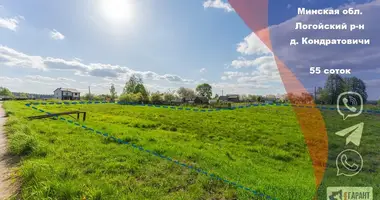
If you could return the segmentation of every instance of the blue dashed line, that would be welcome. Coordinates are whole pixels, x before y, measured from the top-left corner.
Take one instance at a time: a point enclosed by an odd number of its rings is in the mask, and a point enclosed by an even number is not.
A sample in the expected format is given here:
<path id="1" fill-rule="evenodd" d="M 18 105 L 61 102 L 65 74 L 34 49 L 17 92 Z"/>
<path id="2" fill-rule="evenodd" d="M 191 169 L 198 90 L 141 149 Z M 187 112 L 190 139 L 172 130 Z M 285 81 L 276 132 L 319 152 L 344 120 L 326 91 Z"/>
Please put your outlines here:
<path id="1" fill-rule="evenodd" d="M 309 106 L 301 105 L 287 104 L 274 103 L 276 104 L 271 103 L 265 104 L 266 103 L 257 104 L 257 103 L 244 106 L 233 107 L 229 108 L 220 108 L 204 110 L 205 109 L 190 108 L 186 108 L 171 106 L 166 106 L 150 104 L 140 104 L 129 102 L 102 102 L 96 101 L 94 102 L 90 101 L 86 102 L 80 101 L 82 102 L 50 102 L 49 105 L 53 105 L 55 104 L 59 105 L 62 104 L 69 105 L 86 104 L 84 103 L 91 104 L 100 104 L 98 103 L 107 104 L 114 104 L 116 103 L 120 105 L 136 105 L 153 107 L 162 108 L 169 108 L 175 110 L 184 110 L 198 112 L 208 112 L 224 110 L 231 110 L 247 108 L 261 106 L 268 106 L 272 105 L 279 106 L 289 106 L 303 108 L 316 108 L 322 110 L 337 110 L 337 108 L 335 107 L 327 107 L 318 105 L 316 106 Z M 376 114 L 380 114 L 380 110 L 363 110 L 363 113 Z M 44 102 L 42 103 L 37 103 L 25 104 L 28 108 L 32 105 L 46 105 L 48 104 Z M 342 110 L 346 111 L 350 110 L 346 108 L 342 108 Z M 37 110 L 37 108 L 33 106 L 32 108 L 36 110 Z"/>
<path id="2" fill-rule="evenodd" d="M 111 136 L 107 133 L 103 133 L 100 131 L 95 130 L 84 125 L 80 125 L 79 123 L 75 122 L 74 124 L 72 120 L 67 120 L 61 116 L 59 119 L 63 121 L 67 121 L 68 123 L 73 124 L 77 126 L 80 126 L 86 130 L 89 130 L 98 134 L 102 134 L 103 136 L 108 137 L 121 144 L 129 145 L 136 149 L 140 150 L 172 162 L 181 166 L 197 171 L 197 172 L 218 180 L 220 180 L 226 183 L 245 190 L 250 192 L 255 195 L 265 196 L 268 199 L 277 199 L 264 194 L 238 184 L 234 182 L 229 181 L 213 174 L 209 174 L 209 173 L 198 168 L 196 168 L 190 165 L 185 164 L 171 158 L 164 156 L 153 151 L 153 152 L 140 146 L 138 146 L 132 143 L 127 142 L 113 136 Z M 315 106 L 314 108 L 318 108 L 322 110 L 337 110 L 336 108 L 332 107 Z M 245 106 L 247 108 L 253 106 L 260 106 L 274 105 L 272 104 L 253 104 Z M 151 106 L 163 108 L 170 108 L 167 106 L 161 106 L 157 105 L 147 104 L 147 106 Z M 372 113 L 380 113 L 380 110 L 377 111 L 373 110 L 366 110 L 363 112 Z M 41 112 L 45 112 L 44 110 L 36 108 L 37 107 L 32 106 L 31 109 L 37 110 Z M 313 108 L 313 106 L 306 106 L 298 105 L 298 107 L 303 108 Z M 225 110 L 233 110 L 237 107 L 232 107 L 230 108 L 222 108 Z M 289 106 L 289 104 L 273 104 L 279 106 Z M 187 110 L 200 111 L 197 109 L 184 108 Z M 95 104 L 102 103 L 109 103 L 107 102 L 94 102 Z M 25 104 L 25 106 L 30 107 L 32 104 Z M 176 109 L 176 107 L 171 106 L 170 109 Z M 209 108 L 208 113 L 215 110 L 210 109 Z M 75 106 L 78 102 L 72 102 Z M 33 103 L 33 105 L 39 105 L 39 103 Z M 177 108 L 177 110 L 183 110 L 183 108 Z M 205 112 L 207 110 L 202 109 L 201 112 Z M 56 102 L 56 104 L 63 104 L 60 102 Z M 64 104 L 68 105 L 70 103 L 64 102 Z M 79 102 L 79 104 L 84 104 L 85 102 Z M 244 108 L 244 106 L 240 106 L 237 108 Z M 214 109 L 219 112 L 221 109 Z M 86 102 L 88 104 L 92 104 L 92 102 Z M 297 107 L 297 105 L 290 105 L 294 107 Z M 46 103 L 41 103 L 42 105 L 46 105 Z M 51 102 L 50 105 L 54 104 L 54 102 Z M 141 104 L 142 107 L 146 104 Z M 125 104 L 132 105 L 127 103 L 128 102 Z M 132 104 L 133 106 L 137 104 Z M 58 119 L 58 117 L 53 118 Z M 120 102 L 117 103 L 120 104 Z"/>

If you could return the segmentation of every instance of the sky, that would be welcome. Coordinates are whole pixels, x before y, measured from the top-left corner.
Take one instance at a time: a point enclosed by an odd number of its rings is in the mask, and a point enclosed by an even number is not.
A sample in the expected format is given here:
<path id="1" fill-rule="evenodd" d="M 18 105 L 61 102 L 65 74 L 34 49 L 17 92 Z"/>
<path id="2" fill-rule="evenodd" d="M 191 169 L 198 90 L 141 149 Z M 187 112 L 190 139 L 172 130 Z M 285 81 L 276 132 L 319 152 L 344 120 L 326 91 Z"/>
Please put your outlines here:
<path id="1" fill-rule="evenodd" d="M 108 93 L 110 86 L 114 84 L 119 94 L 130 76 L 134 74 L 141 76 L 148 90 L 152 92 L 159 91 L 164 92 L 176 90 L 180 87 L 195 88 L 198 84 L 207 83 L 212 85 L 214 94 L 230 93 L 247 94 L 278 94 L 286 93 L 271 52 L 266 47 L 246 25 L 227 1 L 219 0 L 189 0 L 185 1 L 169 0 L 162 1 L 150 0 L 72 0 L 60 1 L 38 0 L 33 1 L 11 0 L 0 0 L 0 85 L 16 92 L 51 94 L 58 87 L 74 88 L 86 93 L 90 85 L 92 93 Z M 310 0 L 270 1 L 270 11 L 269 26 L 280 25 L 297 16 L 296 8 L 304 6 L 313 8 L 338 7 L 353 1 L 338 0 L 333 2 Z"/>

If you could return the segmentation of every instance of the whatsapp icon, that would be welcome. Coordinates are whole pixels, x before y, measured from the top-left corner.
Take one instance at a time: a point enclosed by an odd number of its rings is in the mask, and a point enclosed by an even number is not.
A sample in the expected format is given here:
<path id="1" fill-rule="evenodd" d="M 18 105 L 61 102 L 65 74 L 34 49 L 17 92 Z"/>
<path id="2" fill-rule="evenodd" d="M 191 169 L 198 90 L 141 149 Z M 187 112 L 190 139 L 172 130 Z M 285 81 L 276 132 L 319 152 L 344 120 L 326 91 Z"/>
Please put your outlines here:
<path id="1" fill-rule="evenodd" d="M 336 159 L 337 175 L 338 176 L 342 175 L 347 176 L 354 176 L 358 174 L 362 169 L 363 165 L 363 160 L 361 155 L 356 151 L 352 149 L 347 149 L 341 152 L 340 152 Z"/>

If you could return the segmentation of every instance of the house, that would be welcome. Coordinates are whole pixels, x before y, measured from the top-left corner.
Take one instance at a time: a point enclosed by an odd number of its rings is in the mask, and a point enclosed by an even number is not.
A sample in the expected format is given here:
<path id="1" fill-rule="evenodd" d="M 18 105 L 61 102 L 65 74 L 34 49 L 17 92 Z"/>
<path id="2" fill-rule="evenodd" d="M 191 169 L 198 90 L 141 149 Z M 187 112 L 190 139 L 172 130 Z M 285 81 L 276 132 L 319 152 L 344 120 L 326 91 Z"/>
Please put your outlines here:
<path id="1" fill-rule="evenodd" d="M 220 102 L 228 102 L 228 96 L 219 96 L 219 98 L 218 98 Z"/>
<path id="2" fill-rule="evenodd" d="M 239 95 L 235 94 L 228 94 L 225 96 L 221 96 L 219 97 L 219 101 L 224 102 L 239 102 L 240 100 Z"/>
<path id="3" fill-rule="evenodd" d="M 277 100 L 282 102 L 286 102 L 289 101 L 289 98 L 287 94 L 277 94 L 276 97 Z"/>
<path id="4" fill-rule="evenodd" d="M 267 104 L 271 104 L 276 102 L 277 98 L 275 95 L 266 95 L 264 98 L 265 103 Z"/>
<path id="5" fill-rule="evenodd" d="M 0 96 L 0 99 L 1 101 L 6 100 L 12 100 L 12 97 L 8 96 Z"/>
<path id="6" fill-rule="evenodd" d="M 65 100 L 80 100 L 80 92 L 75 89 L 67 88 L 56 88 L 58 89 L 54 90 L 54 99 Z"/>
<path id="7" fill-rule="evenodd" d="M 197 104 L 208 104 L 208 98 L 203 96 L 197 96 L 196 98 L 195 96 L 194 103 Z"/>
<path id="8" fill-rule="evenodd" d="M 212 100 L 209 100 L 209 104 L 214 104 L 218 103 L 218 100 L 214 100 L 216 99 Z"/>
<path id="9" fill-rule="evenodd" d="M 182 97 L 182 102 L 185 103 L 189 103 L 194 101 L 195 97 L 184 97 L 183 99 Z"/>
<path id="10" fill-rule="evenodd" d="M 239 95 L 235 94 L 227 94 L 228 100 L 228 101 L 233 102 L 239 102 L 240 100 Z"/>
<path id="11" fill-rule="evenodd" d="M 378 105 L 378 101 L 374 100 L 367 100 L 366 104 L 373 105 Z"/>
<path id="12" fill-rule="evenodd" d="M 183 99 L 173 99 L 175 100 L 171 100 L 170 103 L 172 105 L 181 105 L 183 103 L 182 100 Z"/>

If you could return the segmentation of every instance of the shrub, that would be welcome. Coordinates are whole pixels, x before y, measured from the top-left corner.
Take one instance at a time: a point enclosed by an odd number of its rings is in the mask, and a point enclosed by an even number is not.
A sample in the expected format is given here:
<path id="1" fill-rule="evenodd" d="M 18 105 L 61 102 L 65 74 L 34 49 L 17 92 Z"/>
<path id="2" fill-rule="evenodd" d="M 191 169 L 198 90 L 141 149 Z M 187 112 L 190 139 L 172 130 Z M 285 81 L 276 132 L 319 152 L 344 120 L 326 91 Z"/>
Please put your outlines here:
<path id="1" fill-rule="evenodd" d="M 18 118 L 11 116 L 7 119 L 6 125 L 4 125 L 10 128 L 7 128 L 7 132 L 9 131 L 8 129 L 13 128 L 13 125 L 20 124 L 20 120 Z"/>
<path id="2" fill-rule="evenodd" d="M 119 97 L 119 101 L 130 102 L 138 103 L 143 101 L 144 100 L 142 95 L 139 93 L 133 94 L 129 93 L 127 94 L 123 94 Z"/>
<path id="3" fill-rule="evenodd" d="M 6 111 L 6 115 L 4 116 L 8 117 L 12 115 L 14 115 L 14 113 L 10 111 Z"/>
<path id="4" fill-rule="evenodd" d="M 12 154 L 21 156 L 30 154 L 37 149 L 38 145 L 38 143 L 36 139 L 31 135 L 27 135 L 19 131 L 12 134 L 9 136 L 10 142 L 9 149 Z"/>
<path id="5" fill-rule="evenodd" d="M 154 93 L 153 92 L 150 98 L 150 101 L 154 104 L 161 104 L 163 100 L 162 95 L 158 92 Z"/>

